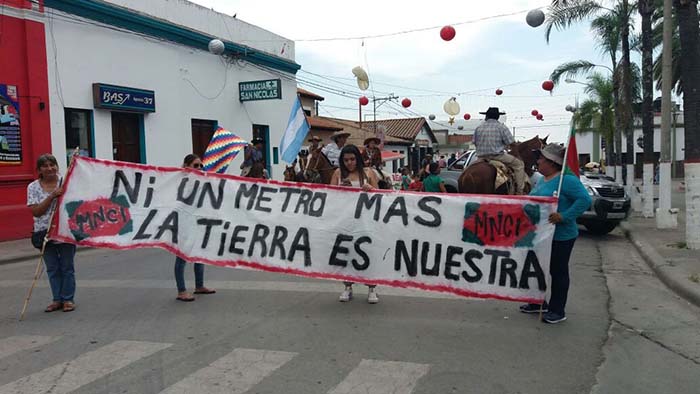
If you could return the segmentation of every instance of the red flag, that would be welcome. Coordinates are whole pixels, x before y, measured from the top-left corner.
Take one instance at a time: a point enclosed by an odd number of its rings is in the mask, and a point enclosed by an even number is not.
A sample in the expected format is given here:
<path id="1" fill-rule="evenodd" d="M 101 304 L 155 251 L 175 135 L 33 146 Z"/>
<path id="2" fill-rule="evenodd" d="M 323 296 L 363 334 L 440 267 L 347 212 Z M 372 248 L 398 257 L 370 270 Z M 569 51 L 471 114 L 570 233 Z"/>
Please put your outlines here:
<path id="1" fill-rule="evenodd" d="M 580 170 L 577 150 L 575 134 L 575 130 L 572 124 L 569 139 L 566 151 L 565 167 L 565 173 L 569 172 L 570 173 L 577 176 L 580 176 Z"/>

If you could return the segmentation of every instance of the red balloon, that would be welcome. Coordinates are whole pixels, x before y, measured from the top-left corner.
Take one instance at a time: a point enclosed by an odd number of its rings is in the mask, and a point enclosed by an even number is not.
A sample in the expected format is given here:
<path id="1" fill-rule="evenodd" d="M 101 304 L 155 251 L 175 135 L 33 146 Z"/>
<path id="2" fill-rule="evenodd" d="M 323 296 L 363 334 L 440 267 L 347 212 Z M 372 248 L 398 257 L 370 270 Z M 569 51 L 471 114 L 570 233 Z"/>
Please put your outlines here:
<path id="1" fill-rule="evenodd" d="M 537 116 L 539 114 L 538 110 L 535 109 L 531 111 L 532 116 Z"/>
<path id="2" fill-rule="evenodd" d="M 440 31 L 440 35 L 442 39 L 446 41 L 450 41 L 455 37 L 456 33 L 455 29 L 451 26 L 448 25 L 443 27 Z"/>
<path id="3" fill-rule="evenodd" d="M 538 120 L 543 120 L 543 115 L 541 114 L 537 114 L 536 117 Z"/>
<path id="4" fill-rule="evenodd" d="M 367 105 L 369 103 L 369 99 L 365 96 L 363 96 L 359 98 L 359 104 L 363 106 Z"/>
<path id="5" fill-rule="evenodd" d="M 498 89 L 495 91 L 496 95 L 501 95 L 503 92 L 503 90 L 499 89 Z"/>
<path id="6" fill-rule="evenodd" d="M 406 108 L 410 107 L 412 103 L 410 99 L 406 98 L 404 98 L 401 103 L 404 108 Z"/>
<path id="7" fill-rule="evenodd" d="M 472 117 L 471 116 L 469 113 L 465 113 L 464 115 L 464 119 L 467 120 L 468 120 Z"/>
<path id="8" fill-rule="evenodd" d="M 553 81 L 549 80 L 547 80 L 542 83 L 542 88 L 547 91 L 552 91 L 554 87 L 554 85 Z"/>

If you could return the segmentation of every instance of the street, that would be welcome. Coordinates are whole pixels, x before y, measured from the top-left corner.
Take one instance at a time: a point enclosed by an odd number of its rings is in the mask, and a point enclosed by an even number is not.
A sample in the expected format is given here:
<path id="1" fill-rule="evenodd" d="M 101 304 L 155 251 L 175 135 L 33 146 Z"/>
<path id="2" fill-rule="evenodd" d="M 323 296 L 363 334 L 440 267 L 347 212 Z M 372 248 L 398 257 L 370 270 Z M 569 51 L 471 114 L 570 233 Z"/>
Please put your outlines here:
<path id="1" fill-rule="evenodd" d="M 355 299 L 347 304 L 336 301 L 342 284 L 267 273 L 211 267 L 205 267 L 205 285 L 218 290 L 214 295 L 199 295 L 194 303 L 177 302 L 173 275 L 173 256 L 161 250 L 114 251 L 94 249 L 77 253 L 77 311 L 42 313 L 51 298 L 45 277 L 40 278 L 24 322 L 17 319 L 36 264 L 35 260 L 0 266 L 0 296 L 4 303 L 0 320 L 0 393 L 188 393 L 192 392 L 215 393 L 538 393 L 695 392 L 700 385 L 700 312 L 666 289 L 653 275 L 617 229 L 606 238 L 596 238 L 583 231 L 572 256 L 572 281 L 566 322 L 553 326 L 538 322 L 537 316 L 519 313 L 517 303 L 459 298 L 442 294 L 379 287 L 380 304 L 368 305 L 365 286 L 355 285 Z M 193 287 L 192 268 L 186 267 L 187 285 Z"/>

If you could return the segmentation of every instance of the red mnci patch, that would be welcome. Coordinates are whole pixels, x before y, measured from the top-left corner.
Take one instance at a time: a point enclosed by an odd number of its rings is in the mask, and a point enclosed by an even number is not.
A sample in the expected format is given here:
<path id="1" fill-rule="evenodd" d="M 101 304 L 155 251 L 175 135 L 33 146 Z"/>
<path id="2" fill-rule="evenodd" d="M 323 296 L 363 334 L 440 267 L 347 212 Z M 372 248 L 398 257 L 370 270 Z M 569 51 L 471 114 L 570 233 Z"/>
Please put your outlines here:
<path id="1" fill-rule="evenodd" d="M 74 237 L 78 241 L 90 237 L 109 236 L 128 233 L 132 231 L 133 227 L 129 209 L 129 205 L 125 196 L 118 196 L 111 199 L 106 198 L 102 198 L 90 201 L 75 201 L 67 203 L 66 206 L 69 216 L 69 224 L 70 230 Z"/>
<path id="2" fill-rule="evenodd" d="M 462 237 L 463 241 L 482 245 L 508 247 L 514 246 L 519 247 L 531 247 L 540 217 L 538 206 L 533 204 L 522 205 L 518 204 L 504 204 L 490 203 L 486 204 L 466 203 Z"/>

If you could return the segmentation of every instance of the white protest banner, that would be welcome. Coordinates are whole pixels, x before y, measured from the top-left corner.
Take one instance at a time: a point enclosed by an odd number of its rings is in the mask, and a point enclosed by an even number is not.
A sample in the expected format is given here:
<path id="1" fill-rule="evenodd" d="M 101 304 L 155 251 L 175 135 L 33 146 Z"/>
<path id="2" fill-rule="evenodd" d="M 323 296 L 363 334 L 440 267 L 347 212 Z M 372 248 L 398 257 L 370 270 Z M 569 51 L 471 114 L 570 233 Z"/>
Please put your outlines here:
<path id="1" fill-rule="evenodd" d="M 189 261 L 221 266 L 245 268 L 311 277 L 445 292 L 463 296 L 534 302 L 544 300 L 554 226 L 546 219 L 556 208 L 555 198 L 432 194 L 389 191 L 364 192 L 350 188 L 253 179 L 189 169 L 151 166 L 78 157 L 68 174 L 50 238 L 64 242 L 118 249 L 161 247 Z"/>

